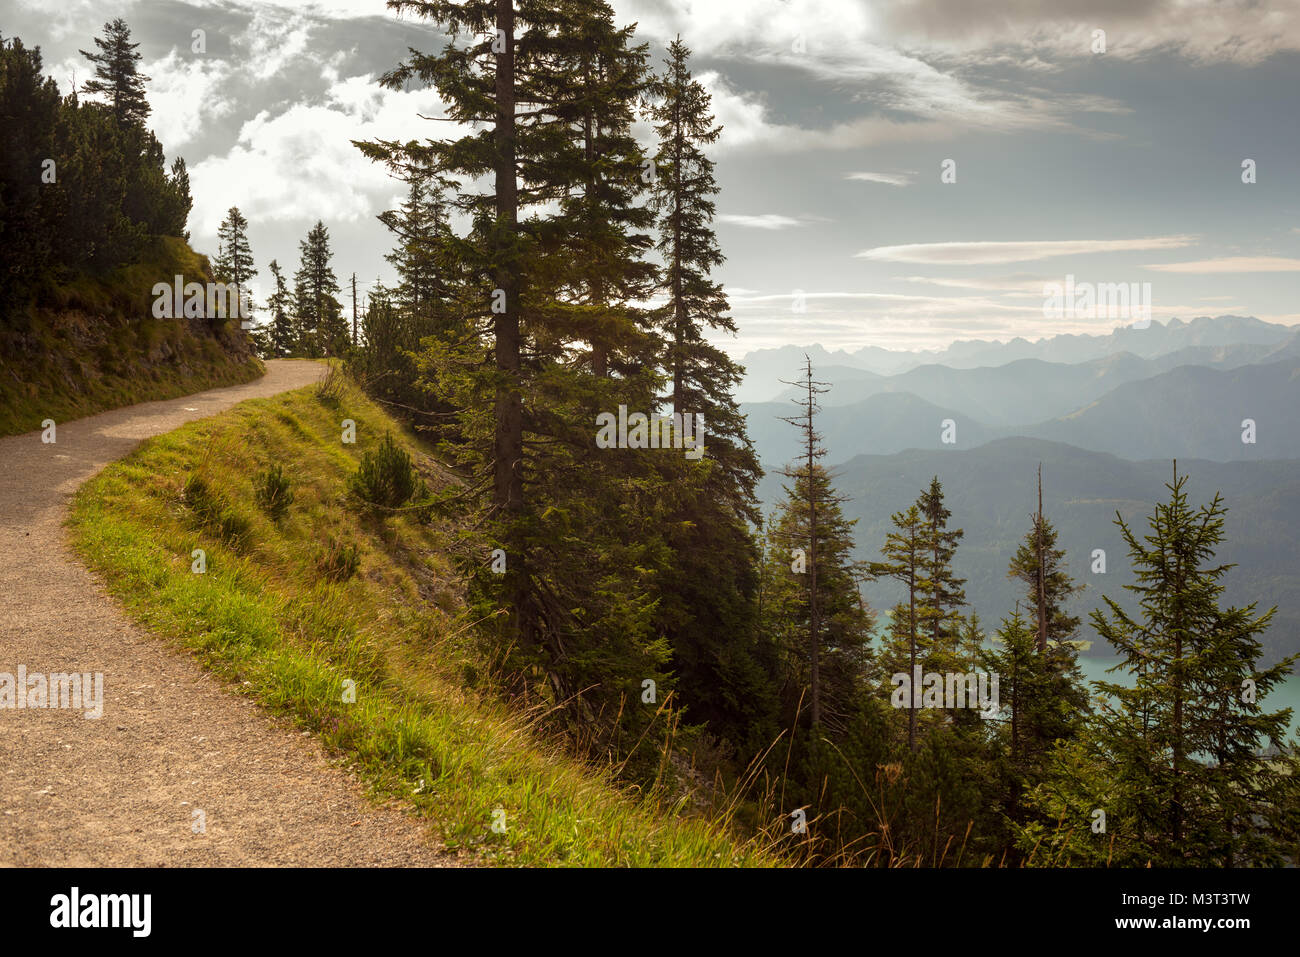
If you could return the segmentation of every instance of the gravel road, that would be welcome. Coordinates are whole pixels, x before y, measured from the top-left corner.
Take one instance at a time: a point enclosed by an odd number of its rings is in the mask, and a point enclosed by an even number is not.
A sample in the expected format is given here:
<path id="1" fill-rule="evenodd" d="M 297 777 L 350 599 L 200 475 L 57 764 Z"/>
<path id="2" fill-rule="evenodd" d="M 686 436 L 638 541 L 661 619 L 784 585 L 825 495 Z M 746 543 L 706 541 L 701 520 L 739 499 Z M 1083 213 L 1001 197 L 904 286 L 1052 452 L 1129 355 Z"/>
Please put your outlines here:
<path id="1" fill-rule="evenodd" d="M 145 439 L 223 410 L 245 399 L 268 396 L 315 382 L 323 369 L 316 363 L 278 359 L 258 381 L 162 402 L 147 403 L 57 425 L 57 443 L 43 445 L 39 432 L 0 439 L 0 673 L 104 673 L 104 716 L 88 720 L 80 710 L 0 708 L 0 866 L 452 866 L 457 862 L 439 851 L 422 823 L 397 804 L 376 807 L 349 773 L 331 764 L 319 745 L 201 671 L 194 661 L 131 623 L 71 551 L 64 526 L 70 497 L 82 483 Z"/>

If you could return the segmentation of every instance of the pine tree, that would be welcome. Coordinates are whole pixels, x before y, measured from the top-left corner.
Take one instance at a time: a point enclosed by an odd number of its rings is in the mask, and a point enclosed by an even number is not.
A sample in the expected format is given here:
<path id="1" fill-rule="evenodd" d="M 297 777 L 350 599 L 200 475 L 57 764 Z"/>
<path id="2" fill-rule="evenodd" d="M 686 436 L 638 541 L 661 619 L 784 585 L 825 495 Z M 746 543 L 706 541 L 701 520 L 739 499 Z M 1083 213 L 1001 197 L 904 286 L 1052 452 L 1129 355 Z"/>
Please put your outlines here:
<path id="1" fill-rule="evenodd" d="M 61 191 L 41 182 L 42 163 L 55 154 L 54 144 L 61 113 L 57 83 L 43 75 L 40 48 L 26 49 L 19 38 L 0 40 L 0 114 L 5 130 L 0 140 L 0 263 L 0 326 L 16 317 L 21 303 L 53 253 L 64 213 Z"/>
<path id="2" fill-rule="evenodd" d="M 1035 611 L 1036 633 L 1039 652 L 1045 652 L 1050 644 L 1065 642 L 1078 630 L 1079 618 L 1068 615 L 1064 608 L 1066 601 L 1082 587 L 1073 585 L 1073 580 L 1064 569 L 1064 551 L 1056 547 L 1057 533 L 1042 511 L 1042 477 L 1040 464 L 1038 478 L 1038 505 L 1032 519 L 1032 527 L 1019 547 L 1011 563 L 1009 575 L 1025 584 L 1028 606 Z"/>
<path id="3" fill-rule="evenodd" d="M 818 692 L 809 703 L 816 706 L 818 723 L 825 721 L 832 731 L 842 732 L 868 692 L 867 677 L 871 662 L 870 641 L 875 619 L 858 588 L 867 569 L 852 558 L 854 519 L 845 518 L 829 472 L 815 463 L 810 476 L 806 468 L 793 468 L 784 473 L 793 479 L 769 524 L 763 600 L 763 628 L 782 652 L 784 685 L 794 694 L 786 693 L 786 727 L 793 719 L 791 707 L 811 684 L 813 661 L 818 665 Z M 816 561 L 812 559 L 812 544 L 816 543 Z"/>
<path id="4" fill-rule="evenodd" d="M 237 318 L 244 319 L 252 316 L 251 295 L 246 288 L 248 281 L 257 274 L 247 234 L 248 222 L 237 207 L 232 206 L 218 229 L 218 255 L 213 265 L 217 280 L 235 285 L 240 314 Z"/>
<path id="5" fill-rule="evenodd" d="M 408 196 L 400 209 L 384 211 L 378 217 L 394 234 L 397 244 L 385 258 L 394 266 L 400 281 L 392 292 L 391 304 L 405 309 L 418 324 L 432 331 L 434 318 L 445 314 L 450 293 L 450 274 L 454 267 L 444 259 L 450 236 L 443 187 L 427 169 L 416 167 L 407 172 Z"/>
<path id="6" fill-rule="evenodd" d="M 297 347 L 294 331 L 293 313 L 294 299 L 289 290 L 277 261 L 273 259 L 268 265 L 274 281 L 274 288 L 266 306 L 270 315 L 270 345 L 272 353 L 275 357 L 285 357 L 293 354 Z"/>
<path id="7" fill-rule="evenodd" d="M 653 340 L 645 334 L 646 316 L 637 304 L 652 297 L 658 272 L 643 256 L 653 245 L 648 231 L 655 221 L 653 211 L 637 202 L 649 180 L 649 163 L 631 130 L 648 88 L 646 44 L 632 45 L 633 27 L 616 28 L 612 11 L 604 4 L 579 3 L 584 8 L 564 55 L 569 59 L 569 153 L 574 184 L 559 203 L 564 228 L 550 234 L 546 255 L 556 272 L 555 284 L 569 305 L 567 336 L 587 342 L 590 351 L 584 362 L 593 375 L 626 374 L 652 360 Z"/>
<path id="8" fill-rule="evenodd" d="M 1097 609 L 1091 617 L 1096 631 L 1124 656 L 1123 666 L 1137 677 L 1133 688 L 1103 682 L 1099 687 L 1121 703 L 1117 717 L 1107 722 L 1120 753 L 1138 757 L 1137 776 L 1145 785 L 1136 795 L 1136 834 L 1159 864 L 1196 860 L 1194 848 L 1201 847 L 1228 863 L 1254 862 L 1277 853 L 1278 848 L 1252 825 L 1255 813 L 1267 820 L 1270 808 L 1260 800 L 1278 781 L 1279 770 L 1255 753 L 1266 740 L 1281 749 L 1289 715 L 1284 712 L 1262 713 L 1254 700 L 1241 701 L 1243 684 L 1251 682 L 1265 693 L 1288 672 L 1297 655 L 1265 670 L 1257 667 L 1262 651 L 1257 636 L 1266 629 L 1276 609 L 1255 616 L 1255 606 L 1219 608 L 1223 576 L 1234 566 L 1213 564 L 1215 548 L 1223 541 L 1225 507 L 1218 493 L 1208 505 L 1190 508 L 1185 490 L 1186 476 L 1178 476 L 1176 465 L 1168 503 L 1158 505 L 1150 521 L 1151 534 L 1140 541 L 1119 515 L 1116 520 L 1128 546 L 1138 583 L 1126 587 L 1139 597 L 1143 617 L 1136 621 L 1112 599 L 1105 599 L 1109 614 Z M 1197 755 L 1215 755 L 1219 763 L 1211 765 Z"/>
<path id="9" fill-rule="evenodd" d="M 1074 640 L 1081 620 L 1065 611 L 1068 599 L 1081 589 L 1066 570 L 1065 551 L 1057 547 L 1058 532 L 1042 511 L 1042 490 L 1040 466 L 1037 508 L 1031 518 L 1031 526 L 1010 562 L 1008 575 L 1024 583 L 1027 608 L 1033 609 L 1035 660 L 1029 665 L 1036 670 L 1035 679 L 1042 684 L 1042 691 L 1027 699 L 1020 718 L 1020 747 L 1013 759 L 1023 770 L 1022 778 L 1031 786 L 1042 779 L 1041 769 L 1054 742 L 1073 738 L 1080 730 L 1089 706 Z"/>
<path id="10" fill-rule="evenodd" d="M 330 264 L 331 256 L 328 231 L 319 220 L 300 244 L 300 266 L 294 277 L 295 290 L 294 295 L 297 322 L 296 339 L 303 354 L 314 357 L 338 355 L 346 347 L 347 329 L 342 317 L 342 307 L 336 297 L 340 287 Z"/>
<path id="11" fill-rule="evenodd" d="M 947 524 L 952 512 L 944 505 L 942 486 L 935 475 L 929 487 L 921 492 L 917 504 L 925 523 L 924 538 L 925 544 L 918 591 L 920 626 L 929 633 L 929 652 L 940 670 L 958 670 L 960 656 L 958 647 L 962 622 L 959 608 L 965 604 L 964 580 L 955 576 L 952 565 L 957 546 L 964 534 L 962 529 L 950 529 Z"/>
<path id="12" fill-rule="evenodd" d="M 655 183 L 651 205 L 658 217 L 660 237 L 657 247 L 665 263 L 663 324 L 668 343 L 667 370 L 671 383 L 669 398 L 673 412 L 703 412 L 710 427 L 711 455 L 720 467 L 716 491 L 736 512 L 758 521 L 750 503 L 761 470 L 747 434 L 745 419 L 733 397 L 744 370 L 704 338 L 706 332 L 736 333 L 721 284 L 712 277 L 712 270 L 724 261 L 712 225 L 718 188 L 705 148 L 716 141 L 722 131 L 712 114 L 710 95 L 689 71 L 690 50 L 678 39 L 669 45 L 666 73 L 651 85 L 653 104 L 649 111 L 658 136 L 658 151 L 654 157 Z"/>
<path id="13" fill-rule="evenodd" d="M 481 555 L 466 557 L 472 603 L 488 620 L 485 636 L 508 670 L 523 677 L 527 693 L 543 694 L 591 732 L 596 714 L 642 724 L 652 715 L 622 704 L 649 678 L 666 695 L 673 686 L 665 667 L 669 648 L 653 631 L 657 572 L 667 565 L 662 539 L 669 477 L 693 482 L 680 454 L 596 448 L 595 412 L 626 406 L 653 412 L 653 370 L 637 370 L 620 380 L 592 376 L 572 362 L 578 343 L 562 265 L 570 225 L 549 208 L 581 188 L 583 164 L 578 138 L 577 38 L 590 18 L 608 14 L 602 2 L 399 2 L 394 7 L 440 21 L 457 41 L 436 55 L 414 52 L 382 81 L 395 89 L 413 80 L 436 84 L 451 119 L 479 129 L 458 139 L 356 144 L 368 155 L 398 171 L 419 166 L 436 176 L 488 182 L 486 190 L 461 189 L 449 202 L 469 218 L 469 234 L 439 241 L 468 282 L 456 289 L 456 307 L 465 332 L 420 354 L 424 380 L 457 405 L 458 460 L 488 480 L 473 486 L 490 491 L 477 522 L 506 557 L 504 574 L 491 574 Z"/>
<path id="14" fill-rule="evenodd" d="M 1175 468 L 1167 502 L 1157 504 L 1141 539 L 1118 514 L 1115 520 L 1128 546 L 1137 582 L 1124 586 L 1138 598 L 1140 612 L 1134 617 L 1111 598 L 1090 617 L 1098 634 L 1118 650 L 1133 685 L 1097 681 L 1095 685 L 1109 700 L 1076 743 L 1055 756 L 1051 777 L 1030 796 L 1041 814 L 1081 820 L 1095 808 L 1104 809 L 1110 836 L 1104 857 L 1114 863 L 1142 866 L 1277 866 L 1295 852 L 1300 760 L 1284 752 L 1290 708 L 1266 713 L 1258 702 L 1287 675 L 1298 655 L 1262 668 L 1260 634 L 1268 627 L 1276 608 L 1257 615 L 1255 606 L 1220 608 L 1225 576 L 1233 565 L 1216 563 L 1215 552 L 1224 539 L 1225 507 L 1220 494 L 1198 509 L 1189 505 L 1185 478 Z M 1094 863 L 1102 853 L 1093 834 L 1049 833 L 1040 825 L 1022 830 L 1020 844 L 1046 840 L 1057 856 Z M 1271 758 L 1263 753 L 1266 745 L 1278 753 Z"/>
<path id="15" fill-rule="evenodd" d="M 1063 606 L 1079 588 L 1065 569 L 1065 551 L 1056 547 L 1057 532 L 1041 510 L 1041 473 L 1038 506 L 1031 520 L 1031 526 L 1011 560 L 1008 573 L 1025 585 L 1026 606 L 1032 610 L 1032 625 L 1027 624 L 1018 604 L 1014 617 L 1005 620 L 998 634 L 1002 648 L 983 656 L 988 670 L 1000 674 L 1007 726 L 1004 812 L 1013 823 L 1025 820 L 1022 793 L 1039 785 L 1044 779 L 1050 753 L 1059 743 L 1071 741 L 1081 732 L 1090 706 L 1074 642 L 1080 619 L 1067 614 Z"/>
<path id="16" fill-rule="evenodd" d="M 923 642 L 922 621 L 925 565 L 928 551 L 927 523 L 919 505 L 913 504 L 904 512 L 894 513 L 891 517 L 894 527 L 888 534 L 881 551 L 884 561 L 869 563 L 869 575 L 874 578 L 892 578 L 908 588 L 907 603 L 896 605 L 890 616 L 889 630 L 881 656 L 885 674 L 897 674 L 905 668 L 910 680 L 919 661 L 923 660 L 927 650 Z M 916 753 L 917 708 L 908 707 L 907 745 L 910 752 Z"/>
<path id="17" fill-rule="evenodd" d="M 142 57 L 136 50 L 139 44 L 130 42 L 130 30 L 124 20 L 117 18 L 105 24 L 103 38 L 93 38 L 99 53 L 80 51 L 95 67 L 95 77 L 82 86 L 84 92 L 108 97 L 114 116 L 120 124 L 142 125 L 151 111 L 145 93 L 145 84 L 150 78 L 139 73 L 137 63 Z"/>
<path id="18" fill-rule="evenodd" d="M 175 194 L 175 207 L 167 234 L 180 236 L 188 242 L 190 233 L 186 226 L 193 204 L 186 161 L 180 156 L 174 160 L 171 170 L 170 182 Z"/>
<path id="19" fill-rule="evenodd" d="M 802 460 L 798 467 L 788 468 L 781 473 L 796 480 L 803 478 L 803 491 L 807 507 L 808 627 L 806 642 L 810 680 L 811 724 L 815 728 L 819 725 L 821 714 L 821 684 L 820 665 L 823 625 L 819 603 L 820 591 L 818 580 L 820 540 L 823 532 L 819 518 L 819 507 L 824 508 L 830 505 L 821 498 L 821 493 L 829 491 L 829 482 L 818 482 L 816 478 L 819 461 L 826 454 L 821 435 L 814 427 L 819 395 L 829 391 L 828 386 L 813 379 L 810 358 L 805 356 L 805 376 L 798 383 L 786 383 L 800 388 L 801 396 L 796 401 L 802 412 L 798 415 L 783 419 L 801 430 Z"/>
<path id="20" fill-rule="evenodd" d="M 650 82 L 648 117 L 655 126 L 658 146 L 651 163 L 638 155 L 626 129 L 600 125 L 604 110 L 591 111 L 594 164 L 602 175 L 595 178 L 590 197 L 612 212 L 597 216 L 583 210 L 582 240 L 591 248 L 641 248 L 640 228 L 650 220 L 634 219 L 629 205 L 635 188 L 650 180 L 650 212 L 657 225 L 657 248 L 665 265 L 659 276 L 665 305 L 652 316 L 655 354 L 651 362 L 662 367 L 668 380 L 665 403 L 674 413 L 702 415 L 708 431 L 707 466 L 692 495 L 674 494 L 677 504 L 665 532 L 674 559 L 662 576 L 660 627 L 672 644 L 680 692 L 694 715 L 708 715 L 712 727 L 734 742 L 760 734 L 774 716 L 769 707 L 775 653 L 756 626 L 760 552 L 752 531 L 760 521 L 753 494 L 761 470 L 733 395 L 743 370 L 705 338 L 705 333 L 735 331 L 725 298 L 710 271 L 723 261 L 712 226 L 717 188 L 705 149 L 719 134 L 706 90 L 689 76 L 687 47 L 679 43 L 670 48 L 666 74 Z M 604 310 L 599 333 L 583 332 L 591 347 L 593 368 L 626 374 L 626 364 L 638 361 L 640 345 L 631 328 L 635 316 L 621 302 L 638 298 L 645 271 L 618 277 L 617 311 Z M 584 271 L 599 298 L 610 299 L 611 256 L 602 254 L 595 268 Z M 639 58 L 626 68 L 596 68 L 630 86 L 640 69 Z M 622 362 L 606 359 L 612 341 L 625 342 Z"/>
<path id="21" fill-rule="evenodd" d="M 1003 738 L 997 749 L 1001 752 L 999 805 L 1009 821 L 1020 823 L 1026 819 L 1023 793 L 1043 783 L 1052 751 L 1075 740 L 1081 732 L 1089 704 L 1072 645 L 1053 646 L 1047 653 L 1038 652 L 1036 628 L 1027 623 L 1019 605 L 997 630 L 996 648 L 978 653 L 986 671 L 1000 676 L 1000 712 L 990 723 L 1003 727 Z M 1045 826 L 1056 823 L 1043 819 Z"/>

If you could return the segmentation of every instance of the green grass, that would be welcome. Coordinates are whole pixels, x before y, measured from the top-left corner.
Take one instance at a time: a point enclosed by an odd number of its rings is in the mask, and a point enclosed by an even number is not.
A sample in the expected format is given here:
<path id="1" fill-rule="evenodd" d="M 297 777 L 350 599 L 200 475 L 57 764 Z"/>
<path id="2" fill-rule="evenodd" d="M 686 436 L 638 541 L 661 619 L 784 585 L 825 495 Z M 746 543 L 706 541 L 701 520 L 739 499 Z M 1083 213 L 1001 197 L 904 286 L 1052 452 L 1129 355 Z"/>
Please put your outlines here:
<path id="1" fill-rule="evenodd" d="M 435 465 L 387 415 L 349 385 L 337 399 L 320 399 L 311 388 L 251 402 L 150 441 L 81 488 L 70 521 L 77 548 L 131 615 L 154 632 L 185 647 L 239 691 L 314 733 L 368 782 L 376 799 L 397 795 L 415 804 L 447 849 L 480 862 L 512 865 L 759 866 L 779 863 L 755 842 L 739 840 L 721 820 L 705 819 L 624 790 L 606 773 L 572 759 L 528 720 L 474 683 L 482 669 L 461 614 L 458 586 L 445 555 L 454 529 L 419 523 L 412 512 L 378 520 L 349 498 L 346 485 L 363 453 L 392 431 L 434 485 L 443 482 Z M 258 475 L 275 463 L 284 465 L 294 499 L 284 515 L 274 518 L 256 504 Z M 321 561 L 329 542 L 356 550 L 360 566 L 349 576 L 330 574 Z M 339 422 L 348 417 L 357 423 L 357 444 L 342 445 Z M 192 550 L 206 550 L 207 573 L 191 572 Z M 493 811 L 505 811 L 505 833 L 492 830 Z M 355 703 L 344 702 L 344 680 L 355 681 Z M 243 533 L 222 534 L 229 524 Z"/>
<path id="2" fill-rule="evenodd" d="M 42 290 L 36 301 L 13 327 L 0 326 L 0 435 L 20 434 L 38 429 L 45 418 L 61 422 L 144 401 L 168 399 L 211 388 L 250 381 L 263 373 L 262 363 L 250 355 L 237 322 L 229 320 L 212 327 L 205 320 L 157 319 L 152 316 L 152 286 L 177 274 L 196 279 L 208 273 L 207 262 L 179 238 L 161 237 L 154 242 L 141 262 L 122 267 L 101 277 L 83 276 Z"/>

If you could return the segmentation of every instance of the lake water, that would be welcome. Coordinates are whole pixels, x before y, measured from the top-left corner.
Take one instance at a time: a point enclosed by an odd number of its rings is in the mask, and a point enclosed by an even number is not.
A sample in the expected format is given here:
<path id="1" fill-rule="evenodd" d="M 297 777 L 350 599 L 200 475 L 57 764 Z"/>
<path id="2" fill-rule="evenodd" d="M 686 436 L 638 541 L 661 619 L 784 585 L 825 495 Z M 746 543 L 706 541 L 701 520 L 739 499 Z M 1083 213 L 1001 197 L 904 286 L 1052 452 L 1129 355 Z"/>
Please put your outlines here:
<path id="1" fill-rule="evenodd" d="M 1273 689 L 1268 696 L 1259 702 L 1267 711 L 1275 711 L 1285 707 L 1292 708 L 1291 723 L 1291 737 L 1300 734 L 1300 676 L 1293 673 L 1287 681 Z M 1090 657 L 1079 656 L 1078 661 L 1087 681 L 1102 680 L 1127 686 L 1133 684 L 1127 672 L 1117 672 L 1108 675 L 1105 670 L 1117 664 L 1121 660 L 1118 656 Z"/>

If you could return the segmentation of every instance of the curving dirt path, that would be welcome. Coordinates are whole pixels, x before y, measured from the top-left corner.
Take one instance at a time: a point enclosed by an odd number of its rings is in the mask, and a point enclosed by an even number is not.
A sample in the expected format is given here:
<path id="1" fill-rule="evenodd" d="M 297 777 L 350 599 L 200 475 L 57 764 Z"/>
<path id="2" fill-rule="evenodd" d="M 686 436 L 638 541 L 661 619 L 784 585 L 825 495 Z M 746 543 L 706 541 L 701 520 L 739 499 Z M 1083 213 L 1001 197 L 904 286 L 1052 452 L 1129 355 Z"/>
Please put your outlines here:
<path id="1" fill-rule="evenodd" d="M 186 656 L 131 624 L 70 551 L 63 526 L 71 493 L 106 464 L 128 453 L 139 441 L 223 410 L 244 399 L 266 396 L 310 384 L 322 373 L 316 362 L 270 361 L 261 380 L 166 401 L 147 403 L 57 425 L 57 443 L 44 445 L 38 432 L 0 439 L 0 673 L 103 672 L 103 717 L 88 721 L 79 710 L 0 708 L 0 866 L 266 866 L 455 865 L 455 859 L 438 853 L 421 823 L 395 806 L 376 807 L 349 773 L 332 765 L 313 738 L 273 719 L 247 699 L 230 693 Z M 203 811 L 204 832 L 195 834 L 196 810 Z"/>

